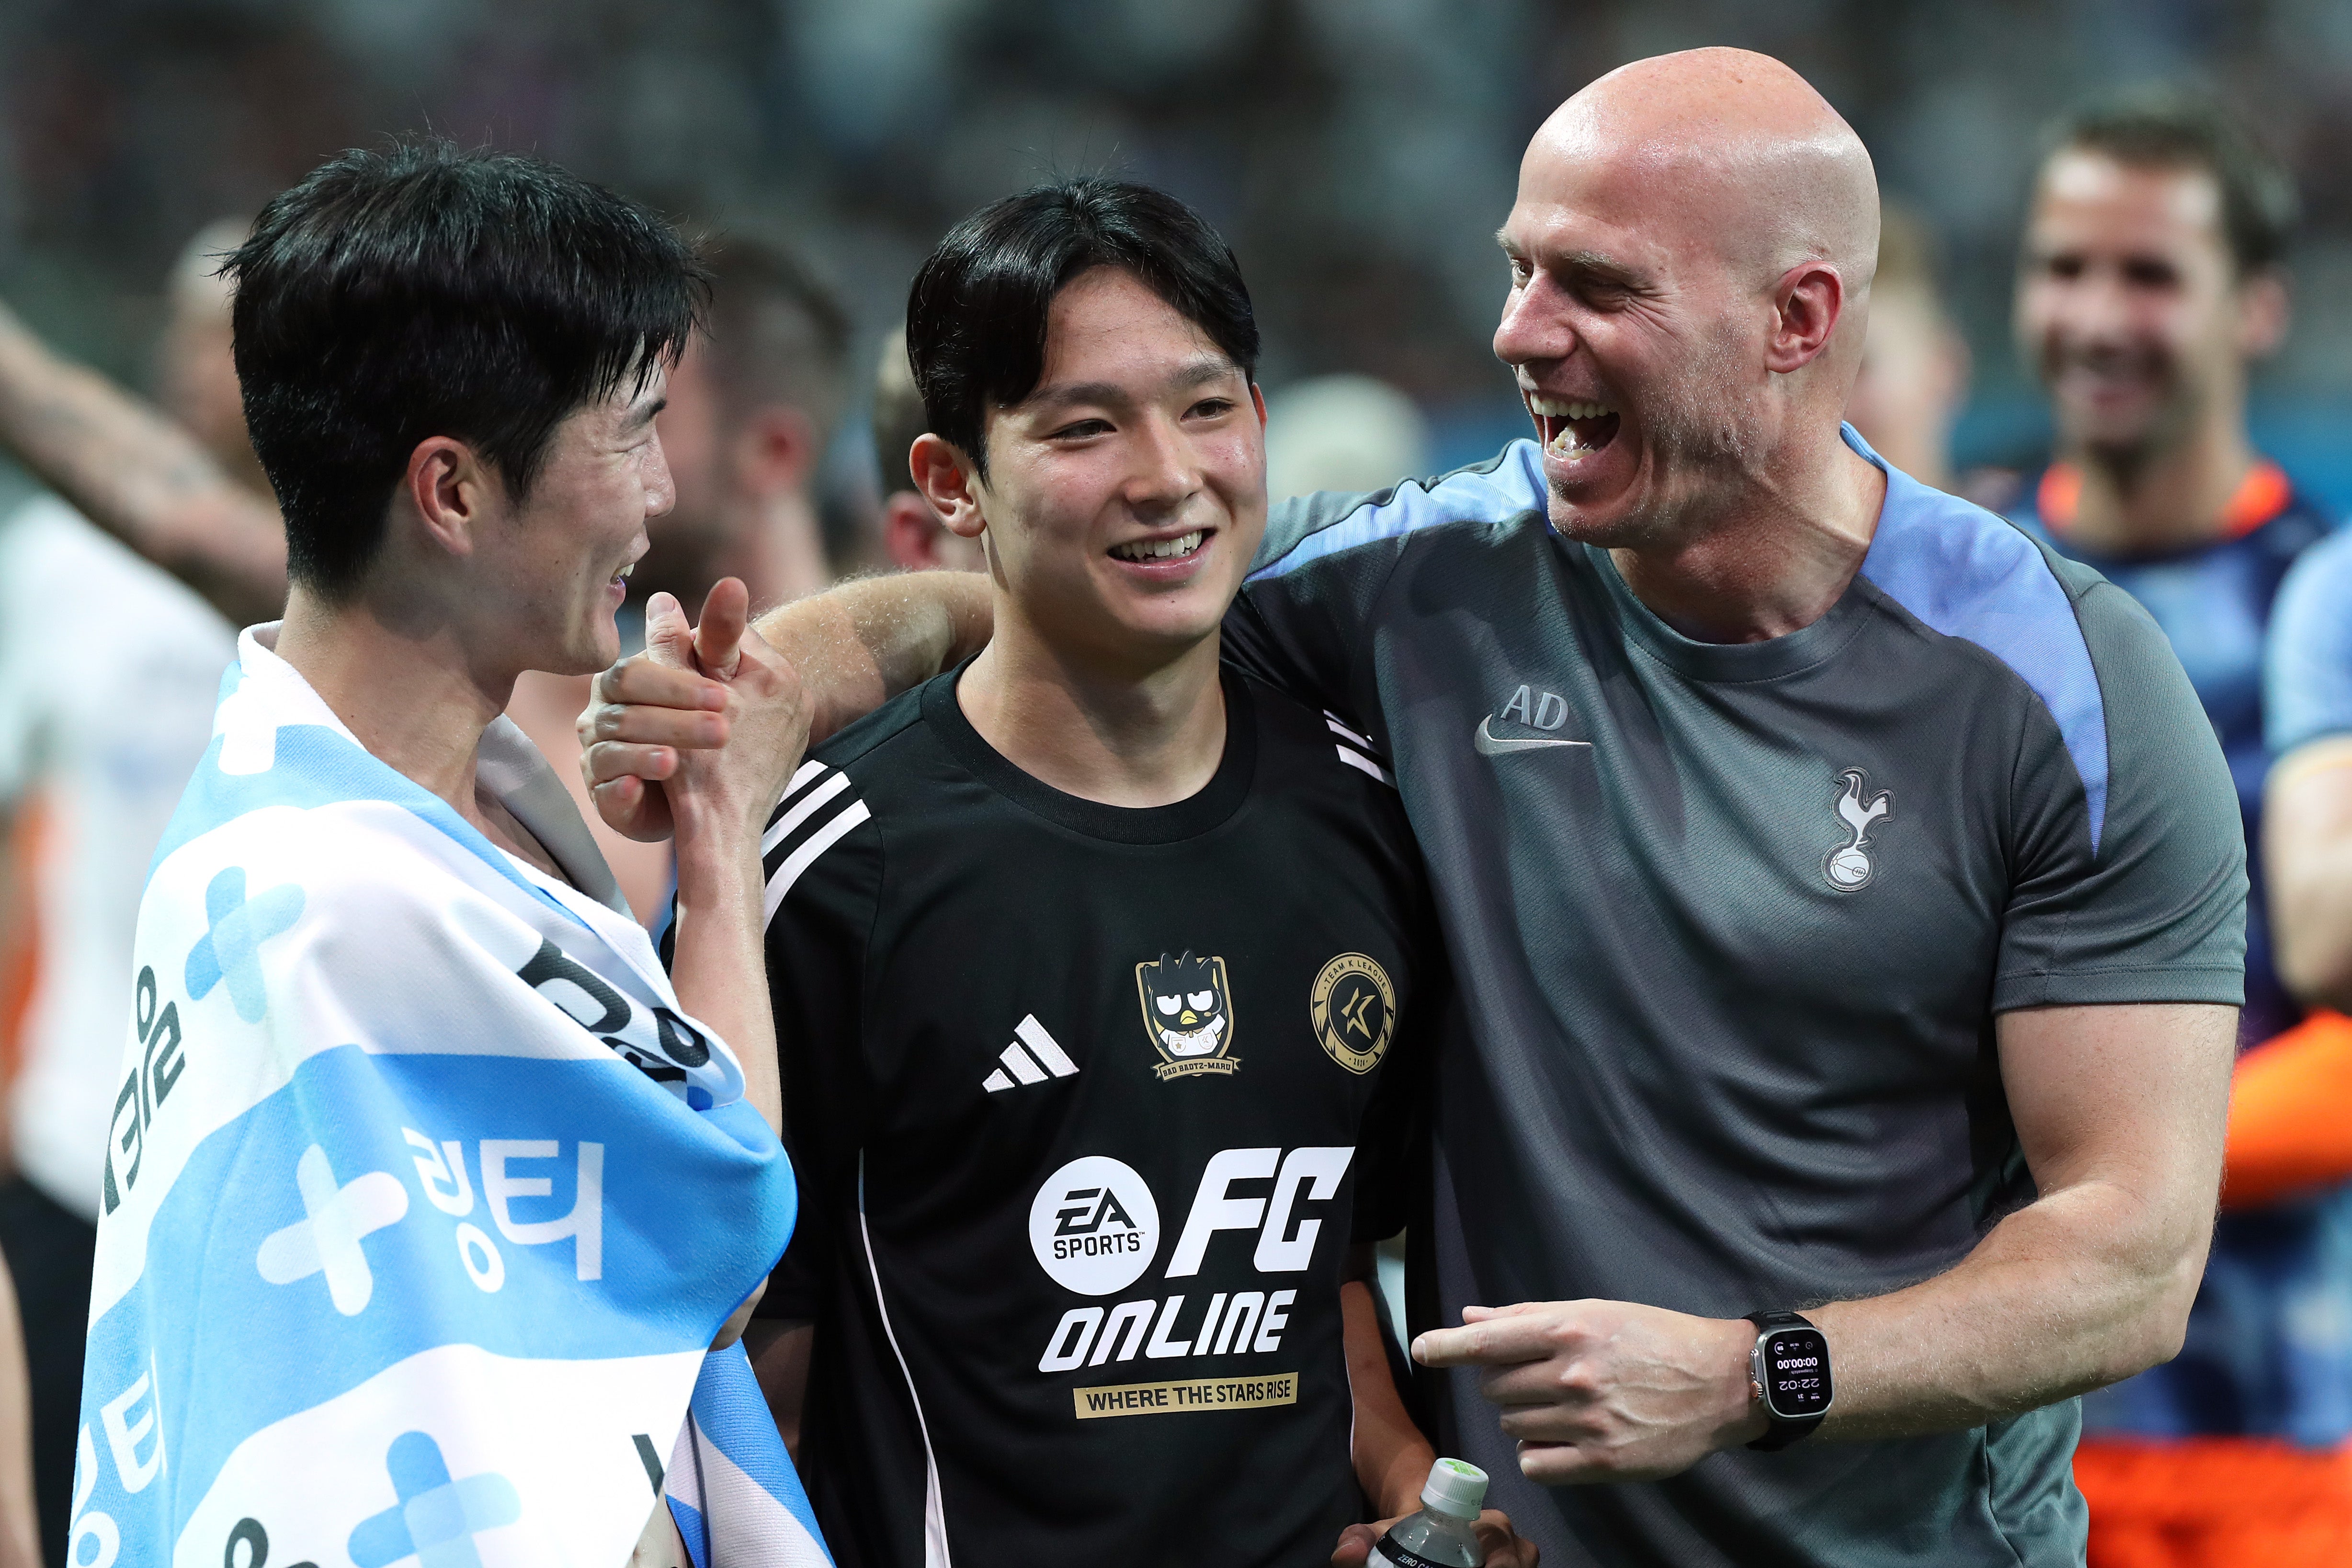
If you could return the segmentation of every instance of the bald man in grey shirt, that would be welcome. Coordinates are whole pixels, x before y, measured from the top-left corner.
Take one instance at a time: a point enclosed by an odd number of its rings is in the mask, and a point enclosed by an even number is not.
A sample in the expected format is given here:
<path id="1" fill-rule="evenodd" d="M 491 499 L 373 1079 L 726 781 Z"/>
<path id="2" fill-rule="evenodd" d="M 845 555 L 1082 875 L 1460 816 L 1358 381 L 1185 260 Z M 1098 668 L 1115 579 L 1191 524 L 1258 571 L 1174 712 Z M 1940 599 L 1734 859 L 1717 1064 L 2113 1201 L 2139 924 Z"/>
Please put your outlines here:
<path id="1" fill-rule="evenodd" d="M 2243 847 L 2221 753 L 2162 636 L 2122 594 L 1987 514 L 1889 470 L 1839 421 L 1862 347 L 1877 226 L 1874 175 L 1853 133 L 1801 79 L 1763 56 L 1714 48 L 1635 63 L 1579 92 L 1535 137 L 1501 240 L 1512 279 L 1495 350 L 1513 368 L 1540 439 L 1446 479 L 1278 509 L 1225 633 L 1230 653 L 1385 750 L 1431 869 L 1461 991 L 1442 1082 L 1435 1258 L 1446 1326 L 1418 1335 L 1415 1357 L 1451 1373 L 1452 1444 L 1496 1472 L 1497 1499 L 1553 1564 L 2072 1564 L 2083 1560 L 2084 1510 L 2069 1478 L 2076 1396 L 2175 1352 L 2211 1229 L 2242 954 Z M 969 587 L 939 581 L 852 585 L 765 622 L 807 681 L 820 734 L 986 635 Z M 709 744 L 667 672 L 635 664 L 602 676 L 589 765 L 608 817 L 645 827 L 677 746 Z M 1771 1415 L 1750 1374 L 1759 1338 L 1784 1344 L 1795 1311 L 1832 1401 L 1818 1421 Z M 1186 515 L 1195 478 L 1139 467 L 1109 526 Z M 1361 1562 L 1360 1528 L 1334 1561 Z"/>

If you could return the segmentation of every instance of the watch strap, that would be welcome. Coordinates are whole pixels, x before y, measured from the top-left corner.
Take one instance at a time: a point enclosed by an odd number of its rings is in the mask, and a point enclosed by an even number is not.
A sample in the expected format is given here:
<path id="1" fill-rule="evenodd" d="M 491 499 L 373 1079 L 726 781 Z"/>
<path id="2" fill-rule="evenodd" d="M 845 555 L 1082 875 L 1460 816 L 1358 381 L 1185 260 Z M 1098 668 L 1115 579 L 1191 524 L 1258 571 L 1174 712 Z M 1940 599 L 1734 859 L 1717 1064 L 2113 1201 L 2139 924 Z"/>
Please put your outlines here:
<path id="1" fill-rule="evenodd" d="M 1762 1452 L 1775 1452 L 1788 1447 L 1808 1436 L 1822 1424 L 1822 1415 L 1792 1418 L 1775 1414 L 1760 1383 L 1752 1381 L 1755 1395 L 1768 1421 L 1767 1434 L 1745 1445 L 1750 1449 Z M 1797 1311 L 1753 1311 L 1744 1316 L 1758 1328 L 1759 1340 L 1772 1330 L 1790 1327 L 1818 1328 Z"/>

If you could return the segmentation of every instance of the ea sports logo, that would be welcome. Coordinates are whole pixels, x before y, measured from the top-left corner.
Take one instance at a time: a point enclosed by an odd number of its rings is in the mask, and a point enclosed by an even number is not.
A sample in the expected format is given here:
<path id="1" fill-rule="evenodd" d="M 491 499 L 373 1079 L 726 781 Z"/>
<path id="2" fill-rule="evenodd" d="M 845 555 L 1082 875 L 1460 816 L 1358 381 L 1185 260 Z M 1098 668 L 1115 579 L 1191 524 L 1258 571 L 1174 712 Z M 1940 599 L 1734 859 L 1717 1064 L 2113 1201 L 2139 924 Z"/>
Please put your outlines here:
<path id="1" fill-rule="evenodd" d="M 1127 1164 L 1106 1156 L 1088 1156 L 1070 1163 L 1053 1174 L 1038 1190 L 1029 1215 L 1029 1232 L 1037 1262 L 1056 1283 L 1081 1295 L 1103 1296 L 1123 1289 L 1146 1272 L 1156 1254 L 1160 1227 L 1156 1204 L 1145 1181 Z"/>

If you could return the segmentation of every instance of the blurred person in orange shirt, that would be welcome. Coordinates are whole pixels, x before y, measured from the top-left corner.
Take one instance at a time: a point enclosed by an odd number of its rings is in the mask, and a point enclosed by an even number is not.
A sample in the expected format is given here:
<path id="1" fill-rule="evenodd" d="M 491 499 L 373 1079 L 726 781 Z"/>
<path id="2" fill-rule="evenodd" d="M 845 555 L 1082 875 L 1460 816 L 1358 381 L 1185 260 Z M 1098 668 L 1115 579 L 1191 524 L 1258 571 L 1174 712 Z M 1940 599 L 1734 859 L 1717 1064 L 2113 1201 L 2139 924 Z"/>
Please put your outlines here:
<path id="1" fill-rule="evenodd" d="M 2245 405 L 2252 368 L 2283 342 L 2290 313 L 2283 258 L 2296 210 L 2291 177 L 2229 113 L 2208 100 L 2167 89 L 2138 93 L 2075 115 L 2059 127 L 2034 182 L 2015 296 L 2018 342 L 2051 394 L 2057 435 L 2054 456 L 2009 508 L 2012 519 L 2061 552 L 2092 565 L 2139 601 L 2167 634 L 2215 728 L 2239 794 L 2251 854 L 2246 988 L 2222 1215 L 2179 1356 L 2085 1399 L 2076 1477 L 2090 1506 L 2092 1568 L 2189 1568 L 2352 1562 L 2352 1138 L 2335 1179 L 2292 1192 L 2250 1177 L 2274 1135 L 2247 1116 L 2249 1079 L 2274 1072 L 2305 1014 L 2276 969 L 2257 856 L 2267 771 L 2262 663 L 2274 605 L 2289 569 L 2335 522 L 2250 441 Z M 2352 1126 L 2352 1103 L 2335 1094 L 2335 1116 Z M 2300 1094 L 2326 1087 L 2307 1074 Z"/>
<path id="2" fill-rule="evenodd" d="M 1969 391 L 1971 361 L 1966 342 L 1952 322 L 1943 301 L 1929 233 L 1916 215 L 1898 205 L 1883 206 L 1877 269 L 1870 290 L 1866 342 L 1845 416 L 1868 443 L 1894 467 L 1936 489 L 1955 490 L 1949 449 L 1952 429 Z"/>
<path id="3" fill-rule="evenodd" d="M 881 345 L 871 421 L 882 500 L 880 524 L 886 554 L 899 568 L 909 571 L 938 569 L 987 571 L 985 542 L 952 532 L 912 480 L 909 454 L 916 440 L 929 432 L 929 424 L 908 358 L 904 327 L 894 330 Z"/>

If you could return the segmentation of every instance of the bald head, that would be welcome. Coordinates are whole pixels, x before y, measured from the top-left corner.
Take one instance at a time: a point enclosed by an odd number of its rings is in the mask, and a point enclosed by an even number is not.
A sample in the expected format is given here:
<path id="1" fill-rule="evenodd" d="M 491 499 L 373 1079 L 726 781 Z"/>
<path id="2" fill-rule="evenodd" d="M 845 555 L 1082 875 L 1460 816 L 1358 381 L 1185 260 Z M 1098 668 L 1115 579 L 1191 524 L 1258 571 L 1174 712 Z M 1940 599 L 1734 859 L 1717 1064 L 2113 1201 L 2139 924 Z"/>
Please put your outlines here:
<path id="1" fill-rule="evenodd" d="M 1555 111 L 1527 149 L 1514 207 L 1499 237 L 1514 279 L 1494 342 L 1496 356 L 1513 367 L 1546 450 L 1555 526 L 1569 536 L 1627 548 L 1744 515 L 1757 497 L 1802 494 L 1850 462 L 1838 426 L 1861 356 L 1880 226 L 1875 183 L 1868 154 L 1850 127 L 1801 77 L 1772 58 L 1713 47 L 1635 62 L 1592 83 Z"/>
<path id="2" fill-rule="evenodd" d="M 1568 181 L 1610 192 L 1639 193 L 1656 239 L 1706 245 L 1735 267 L 1766 281 L 1805 259 L 1832 263 L 1855 294 L 1866 288 L 1874 266 L 1879 227 L 1877 186 L 1871 160 L 1860 139 L 1831 105 L 1794 70 L 1766 55 L 1711 47 L 1636 61 L 1599 79 L 1562 104 L 1537 133 L 1522 164 L 1522 195 Z"/>

